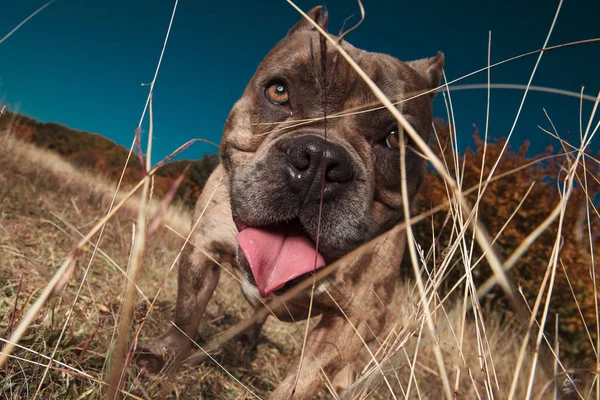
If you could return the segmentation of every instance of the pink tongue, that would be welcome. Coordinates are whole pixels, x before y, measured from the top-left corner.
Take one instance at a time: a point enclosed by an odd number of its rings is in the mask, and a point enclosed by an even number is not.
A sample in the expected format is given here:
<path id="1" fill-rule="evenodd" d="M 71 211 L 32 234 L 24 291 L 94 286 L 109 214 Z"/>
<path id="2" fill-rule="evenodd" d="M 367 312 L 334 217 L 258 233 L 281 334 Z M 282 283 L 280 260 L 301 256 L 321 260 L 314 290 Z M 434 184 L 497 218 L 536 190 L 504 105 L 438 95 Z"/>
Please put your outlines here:
<path id="1" fill-rule="evenodd" d="M 264 298 L 271 292 L 280 288 L 287 282 L 315 269 L 315 255 L 316 257 L 316 268 L 324 267 L 325 262 L 322 256 L 315 251 L 315 245 L 308 239 L 299 226 L 281 224 L 283 225 L 258 228 L 250 227 L 242 230 L 235 236 L 250 266 L 260 294 Z"/>

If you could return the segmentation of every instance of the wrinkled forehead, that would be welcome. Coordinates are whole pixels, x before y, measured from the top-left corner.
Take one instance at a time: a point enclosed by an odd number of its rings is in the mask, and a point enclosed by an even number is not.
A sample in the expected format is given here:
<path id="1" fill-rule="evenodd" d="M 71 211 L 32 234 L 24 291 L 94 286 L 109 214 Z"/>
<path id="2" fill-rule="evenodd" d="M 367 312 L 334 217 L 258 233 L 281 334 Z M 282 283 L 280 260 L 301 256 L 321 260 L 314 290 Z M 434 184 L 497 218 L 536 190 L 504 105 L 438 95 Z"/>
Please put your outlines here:
<path id="1" fill-rule="evenodd" d="M 318 32 L 308 32 L 285 38 L 274 47 L 261 63 L 249 87 L 259 88 L 274 79 L 282 79 L 297 87 L 301 87 L 305 90 L 323 87 L 323 82 L 327 82 L 329 92 L 336 96 L 343 96 L 345 105 L 354 102 L 358 105 L 376 101 L 375 96 L 358 74 L 334 47 L 327 41 L 325 52 Z M 405 63 L 389 55 L 364 51 L 344 41 L 342 46 L 364 71 L 384 92 L 390 98 L 400 98 L 406 93 L 425 89 L 425 84 L 420 76 Z M 324 53 L 326 58 L 324 63 Z"/>

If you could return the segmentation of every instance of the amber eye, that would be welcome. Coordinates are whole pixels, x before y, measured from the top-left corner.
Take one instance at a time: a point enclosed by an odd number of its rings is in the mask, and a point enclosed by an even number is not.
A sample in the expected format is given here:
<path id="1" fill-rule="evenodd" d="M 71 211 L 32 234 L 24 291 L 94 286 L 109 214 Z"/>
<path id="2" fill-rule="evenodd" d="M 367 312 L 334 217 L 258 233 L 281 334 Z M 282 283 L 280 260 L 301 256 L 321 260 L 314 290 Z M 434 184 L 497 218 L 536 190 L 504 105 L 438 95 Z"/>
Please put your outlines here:
<path id="1" fill-rule="evenodd" d="M 284 106 L 288 103 L 289 99 L 289 95 L 287 86 L 281 82 L 275 82 L 266 88 L 265 92 L 265 96 L 266 96 L 268 100 L 275 104 L 279 105 Z"/>
<path id="2" fill-rule="evenodd" d="M 385 139 L 387 145 L 389 149 L 395 150 L 399 149 L 400 145 L 399 133 L 399 129 L 398 126 L 393 127 L 388 134 Z"/>

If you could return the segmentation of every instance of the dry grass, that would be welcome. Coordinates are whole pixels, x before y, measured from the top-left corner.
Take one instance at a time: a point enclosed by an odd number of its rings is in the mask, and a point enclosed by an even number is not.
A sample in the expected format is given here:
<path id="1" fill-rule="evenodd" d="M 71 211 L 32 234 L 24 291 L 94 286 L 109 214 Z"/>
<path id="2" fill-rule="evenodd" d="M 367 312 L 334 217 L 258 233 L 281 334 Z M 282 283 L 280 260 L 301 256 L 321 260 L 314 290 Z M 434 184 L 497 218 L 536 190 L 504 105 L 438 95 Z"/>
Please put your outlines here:
<path id="1" fill-rule="evenodd" d="M 462 326 L 462 304 L 457 303 L 447 306 L 447 314 L 440 310 L 434 316 L 440 346 L 449 380 L 452 386 L 453 395 L 460 399 L 491 398 L 506 398 L 506 390 L 510 385 L 514 372 L 514 364 L 519 353 L 518 338 L 523 337 L 523 331 L 515 319 L 503 315 L 496 310 L 485 309 L 487 344 L 489 351 L 484 354 L 488 366 L 494 364 L 493 371 L 481 367 L 481 353 L 478 341 L 478 328 L 473 320 L 466 321 L 464 328 Z M 397 308 L 402 325 L 396 334 L 401 338 L 402 348 L 386 362 L 382 362 L 381 366 L 392 382 L 397 398 L 441 399 L 445 396 L 433 350 L 434 345 L 423 330 L 423 317 L 416 311 L 419 307 L 419 297 L 413 291 L 412 295 L 401 296 L 403 304 Z M 344 399 L 356 398 L 359 393 L 369 393 L 377 382 L 368 380 L 377 376 L 372 371 L 364 372 L 366 391 L 358 384 L 356 390 L 345 395 Z M 374 398 L 393 398 L 381 382 Z M 527 389 L 527 382 L 520 381 L 518 389 L 518 398 L 522 398 Z M 547 382 L 543 380 L 543 375 L 539 374 L 535 393 L 539 393 Z M 493 388 L 486 387 L 490 374 L 495 374 Z M 521 372 L 526 374 L 531 365 L 529 357 Z M 404 293 L 411 293 L 410 285 L 404 284 Z M 410 326 L 411 337 L 403 330 Z M 462 345 L 458 344 L 462 335 Z M 486 391 L 491 390 L 493 395 Z"/>
<path id="2" fill-rule="evenodd" d="M 105 214 L 112 197 L 115 185 L 94 174 L 78 170 L 55 154 L 22 142 L 5 133 L 0 136 L 0 181 L 1 193 L 0 246 L 3 255 L 0 279 L 4 282 L 0 298 L 0 330 L 4 338 L 51 277 L 58 264 L 67 256 L 81 236 Z M 105 363 L 115 326 L 140 202 L 134 197 L 108 224 L 100 252 L 92 264 L 79 300 L 73 309 L 67 333 L 59 347 L 50 371 L 38 394 L 40 398 L 76 398 L 83 395 L 100 397 L 108 371 Z M 73 276 L 61 293 L 46 304 L 20 342 L 0 381 L 0 388 L 7 398 L 30 398 L 37 388 L 88 261 L 92 248 L 88 245 L 79 256 Z M 403 323 L 396 332 L 403 347 L 381 368 L 393 371 L 393 387 L 399 394 L 407 391 L 413 369 L 417 384 L 412 384 L 410 398 L 442 398 L 443 393 L 431 340 L 423 336 L 423 317 L 413 285 L 406 283 L 396 311 Z M 218 363 L 261 397 L 265 396 L 283 376 L 287 364 L 295 351 L 294 342 L 301 343 L 300 329 L 270 319 L 263 334 L 263 341 L 254 354 L 235 341 L 227 343 L 216 357 Z M 460 305 L 446 307 L 448 319 L 440 309 L 434 315 L 449 379 L 462 398 L 485 397 L 486 374 L 479 364 L 478 328 L 470 317 L 466 322 L 461 346 L 456 345 L 462 318 Z M 137 299 L 133 330 L 140 325 L 150 301 L 160 288 L 166 271 L 177 256 L 189 227 L 190 216 L 185 210 L 171 207 L 164 220 L 165 227 L 151 236 L 147 243 L 139 285 L 142 295 Z M 123 390 L 135 396 L 153 398 L 164 386 L 172 396 L 184 398 L 236 398 L 248 393 L 219 367 L 207 361 L 198 367 L 185 368 L 169 382 L 158 382 L 135 376 L 133 367 Z M 499 388 L 510 387 L 522 332 L 518 325 L 492 310 L 484 310 L 489 358 L 492 354 Z M 237 283 L 224 273 L 214 298 L 210 304 L 199 334 L 203 344 L 252 314 L 237 289 Z M 141 333 L 142 340 L 159 335 L 172 319 L 176 289 L 176 275 L 171 274 Z M 372 398 L 392 398 L 386 387 L 379 386 Z M 526 380 L 521 379 L 517 393 L 526 393 Z M 541 379 L 536 382 L 534 393 L 538 393 L 546 383 Z M 525 375 L 532 363 L 529 355 L 522 369 Z M 417 359 L 413 358 L 418 346 Z"/>
<path id="3" fill-rule="evenodd" d="M 9 132 L 0 132 L 0 330 L 3 345 L 21 326 L 26 329 L 11 353 L 0 374 L 0 393 L 6 398 L 101 398 L 110 386 L 132 398 L 154 398 L 160 395 L 175 398 L 264 398 L 283 377 L 291 357 L 300 352 L 305 324 L 296 326 L 268 319 L 256 352 L 233 339 L 224 343 L 214 357 L 195 367 L 185 367 L 173 376 L 154 379 L 141 375 L 135 366 L 121 367 L 122 362 L 128 363 L 129 346 L 138 338 L 142 342 L 163 332 L 173 315 L 177 275 L 168 273 L 178 258 L 190 228 L 191 217 L 187 210 L 172 204 L 161 217 L 159 227 L 152 229 L 161 199 L 151 199 L 151 178 L 139 183 L 143 193 L 132 196 L 121 188 L 114 202 L 115 184 L 89 172 L 78 170 L 57 156 L 14 139 Z M 550 298 L 559 258 L 562 218 L 583 152 L 565 157 L 565 174 L 560 177 L 562 199 L 547 221 L 558 221 L 555 247 L 536 303 L 527 306 L 541 311 L 542 320 L 519 321 L 502 311 L 482 308 L 471 274 L 474 240 L 483 248 L 497 280 L 510 298 L 519 296 L 504 278 L 504 270 L 518 262 L 517 251 L 504 264 L 495 254 L 477 216 L 477 205 L 467 204 L 462 187 L 458 154 L 453 160 L 440 160 L 431 152 L 389 100 L 373 85 L 372 90 L 406 129 L 447 182 L 450 222 L 455 231 L 449 249 L 432 261 L 423 256 L 428 250 L 409 240 L 409 248 L 417 282 L 399 282 L 401 295 L 389 309 L 398 324 L 371 350 L 378 360 L 375 366 L 368 357 L 359 363 L 358 380 L 342 398 L 541 398 L 553 398 L 554 386 L 540 370 L 537 350 L 545 346 L 544 337 L 524 328 L 523 323 L 543 324 L 549 313 L 543 299 Z M 202 346 L 226 335 L 229 329 L 246 323 L 253 315 L 229 274 L 223 275 L 201 325 L 198 344 Z M 450 302 L 441 300 L 440 283 L 454 255 L 458 255 L 465 270 L 466 283 Z M 98 234 L 85 241 L 80 240 L 92 230 L 98 232 L 109 209 L 124 199 L 129 199 L 108 221 L 98 248 L 94 248 Z M 578 398 L 600 397 L 600 385 L 593 385 L 590 373 L 579 386 Z M 25 315 L 53 278 L 56 282 L 29 324 L 23 324 Z M 581 144 L 573 146 L 583 151 L 597 130 L 592 115 Z M 488 176 L 481 176 L 477 198 L 484 197 L 488 179 L 494 178 L 494 168 Z M 567 367 L 557 360 L 552 368 L 564 383 Z M 451 96 L 448 91 L 444 96 L 452 120 Z M 537 340 L 533 351 L 525 336 L 531 335 Z M 538 238 L 535 230 L 521 250 Z M 587 207 L 587 220 L 596 216 Z M 54 275 L 62 263 L 65 273 Z M 382 370 L 387 378 L 387 385 L 381 380 Z M 538 64 L 544 52 L 538 51 Z"/>
<path id="4" fill-rule="evenodd" d="M 0 138 L 0 211 L 0 246 L 2 257 L 0 305 L 2 339 L 47 282 L 62 259 L 66 257 L 84 232 L 105 214 L 115 187 L 100 177 L 77 169 L 51 152 L 40 149 L 3 134 Z M 38 398 L 100 398 L 108 372 L 105 361 L 122 297 L 124 274 L 130 255 L 138 202 L 134 199 L 108 223 L 99 254 L 93 262 L 81 295 L 73 310 L 70 323 Z M 76 291 L 91 252 L 89 245 L 80 255 L 73 275 L 60 294 L 46 304 L 15 350 L 0 379 L 0 390 L 6 398 L 31 398 L 39 383 Z M 281 323 L 271 318 L 266 325 L 261 342 L 255 354 L 236 342 L 227 343 L 216 357 L 216 361 L 261 397 L 265 396 L 282 377 L 294 351 L 291 333 L 299 344 L 303 338 L 291 324 Z M 182 398 L 238 398 L 246 391 L 211 361 L 196 367 L 186 367 L 167 383 L 129 376 L 124 390 L 136 396 L 153 398 L 161 388 L 168 387 L 170 395 Z M 450 307 L 452 331 L 438 310 L 440 341 L 451 381 L 455 381 L 457 365 L 461 371 L 460 398 L 473 398 L 476 388 L 481 392 L 486 378 L 478 366 L 476 331 L 472 321 L 467 322 L 462 349 L 468 368 L 462 363 L 453 334 L 459 331 L 461 319 L 456 307 Z M 132 330 L 139 325 L 149 305 L 143 298 L 152 299 L 159 288 L 166 271 L 175 258 L 183 242 L 181 236 L 164 227 L 148 239 L 139 286 L 143 295 L 138 297 Z M 233 279 L 224 273 L 199 331 L 202 344 L 252 314 Z M 519 329 L 513 324 L 500 323 L 502 316 L 487 310 L 487 334 L 497 370 L 500 387 L 507 387 L 512 376 L 512 366 L 518 352 Z M 403 333 L 406 347 L 392 363 L 398 380 L 394 386 L 400 392 L 407 389 L 413 358 L 408 363 L 406 356 L 415 350 L 421 326 L 418 298 L 407 282 L 396 312 L 406 320 Z M 443 396 L 430 341 L 421 337 L 415 372 L 419 385 L 413 385 L 411 398 L 419 393 L 424 398 L 436 399 Z M 142 339 L 153 337 L 161 333 L 172 318 L 176 291 L 176 275 L 171 274 L 142 331 Z M 171 210 L 164 223 L 186 236 L 190 216 L 183 211 Z M 380 388 L 374 398 L 389 398 L 386 388 Z"/>
<path id="5" fill-rule="evenodd" d="M 103 217 L 110 203 L 114 187 L 99 176 L 77 170 L 52 152 L 42 150 L 3 134 L 0 138 L 0 242 L 2 291 L 0 295 L 0 338 L 4 340 L 60 264 L 87 230 Z M 38 398 L 76 397 L 88 391 L 99 396 L 108 370 L 104 364 L 122 298 L 122 291 L 134 233 L 138 202 L 134 199 L 108 223 L 99 252 L 92 264 L 79 300 L 72 311 L 71 321 Z M 59 294 L 45 305 L 20 342 L 24 348 L 17 348 L 0 378 L 0 392 L 9 398 L 31 398 L 40 380 L 88 262 L 92 249 L 89 244 L 78 256 L 76 268 L 70 280 Z M 191 218 L 184 210 L 171 209 L 163 222 L 171 228 L 162 227 L 147 240 L 139 286 L 142 295 L 138 296 L 133 326 L 138 327 L 150 301 L 158 291 L 166 272 L 182 246 Z M 261 394 L 272 388 L 279 379 L 292 352 L 288 339 L 276 324 L 269 323 L 258 351 L 260 357 L 239 357 L 238 343 L 227 345 L 216 359 Z M 251 313 L 234 281 L 225 274 L 208 309 L 200 335 L 206 341 Z M 175 379 L 172 391 L 207 397 L 223 384 L 234 394 L 240 391 L 213 365 L 208 364 L 182 372 Z M 172 273 L 142 330 L 142 339 L 156 336 L 167 326 L 173 314 L 176 291 L 176 275 Z M 141 384 L 150 395 L 157 390 L 148 382 L 139 383 L 132 377 L 126 389 L 141 394 L 135 387 Z"/>

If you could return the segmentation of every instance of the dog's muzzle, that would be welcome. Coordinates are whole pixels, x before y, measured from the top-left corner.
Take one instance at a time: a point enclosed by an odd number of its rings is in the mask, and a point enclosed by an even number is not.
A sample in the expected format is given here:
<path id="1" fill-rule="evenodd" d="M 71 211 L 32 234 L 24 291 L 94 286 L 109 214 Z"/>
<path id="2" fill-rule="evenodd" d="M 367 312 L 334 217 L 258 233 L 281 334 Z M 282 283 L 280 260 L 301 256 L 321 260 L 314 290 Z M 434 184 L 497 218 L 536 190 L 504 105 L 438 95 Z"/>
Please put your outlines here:
<path id="1" fill-rule="evenodd" d="M 298 213 L 294 218 L 273 223 L 252 225 L 246 223 L 236 216 L 234 220 L 239 231 L 236 236 L 241 252 L 238 256 L 241 264 L 247 264 L 261 296 L 265 297 L 270 293 L 281 288 L 287 283 L 325 266 L 326 262 L 324 258 L 319 252 L 313 239 L 307 232 L 302 218 L 309 214 L 315 224 L 318 216 L 313 210 L 318 210 L 322 199 L 324 204 L 334 202 L 348 190 L 355 176 L 355 171 L 348 152 L 341 145 L 329 142 L 315 135 L 309 134 L 286 140 L 278 148 L 281 163 L 275 168 L 280 168 L 275 175 L 283 173 L 287 192 L 283 201 L 293 202 L 298 209 Z"/>

